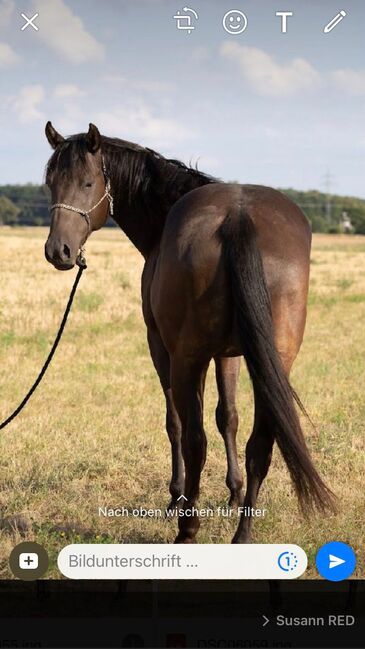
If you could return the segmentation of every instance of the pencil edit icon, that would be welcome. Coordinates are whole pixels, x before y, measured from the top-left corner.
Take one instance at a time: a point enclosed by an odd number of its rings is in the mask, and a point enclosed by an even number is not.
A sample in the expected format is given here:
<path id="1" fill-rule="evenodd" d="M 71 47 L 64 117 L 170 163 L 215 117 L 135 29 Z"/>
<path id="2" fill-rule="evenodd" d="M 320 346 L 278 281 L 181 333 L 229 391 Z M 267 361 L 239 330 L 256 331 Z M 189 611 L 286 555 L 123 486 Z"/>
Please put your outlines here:
<path id="1" fill-rule="evenodd" d="M 341 10 L 324 28 L 324 33 L 327 34 L 331 32 L 346 16 L 347 14 L 345 10 Z"/>

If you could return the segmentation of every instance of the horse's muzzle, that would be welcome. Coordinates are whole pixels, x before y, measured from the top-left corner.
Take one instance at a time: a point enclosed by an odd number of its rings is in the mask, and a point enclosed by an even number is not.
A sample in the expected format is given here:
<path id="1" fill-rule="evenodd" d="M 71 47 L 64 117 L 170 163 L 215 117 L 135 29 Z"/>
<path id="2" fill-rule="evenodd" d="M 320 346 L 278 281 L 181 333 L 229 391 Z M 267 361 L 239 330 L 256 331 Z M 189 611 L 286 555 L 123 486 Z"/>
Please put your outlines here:
<path id="1" fill-rule="evenodd" d="M 45 254 L 46 260 L 54 266 L 58 270 L 66 271 L 72 269 L 76 263 L 76 258 L 74 261 L 71 257 L 70 251 L 67 246 L 63 246 L 60 250 L 52 246 L 48 240 L 45 246 Z"/>

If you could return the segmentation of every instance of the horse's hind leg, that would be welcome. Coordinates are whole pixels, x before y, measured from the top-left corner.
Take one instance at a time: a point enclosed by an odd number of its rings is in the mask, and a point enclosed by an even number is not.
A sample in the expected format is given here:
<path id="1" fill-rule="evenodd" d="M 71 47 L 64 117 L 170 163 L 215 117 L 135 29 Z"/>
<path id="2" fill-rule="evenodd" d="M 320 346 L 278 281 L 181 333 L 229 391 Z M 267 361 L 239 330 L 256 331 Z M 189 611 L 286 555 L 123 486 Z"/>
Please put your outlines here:
<path id="1" fill-rule="evenodd" d="M 180 543 L 194 543 L 199 526 L 199 519 L 197 514 L 192 511 L 199 496 L 200 476 L 205 463 L 207 443 L 205 432 L 203 426 L 203 399 L 206 374 L 209 362 L 194 361 L 179 355 L 174 355 L 171 362 L 171 382 L 173 397 L 182 425 L 182 448 L 185 466 L 185 486 L 184 493 L 186 500 L 183 506 L 186 515 L 179 516 L 179 532 L 175 542 Z"/>
<path id="2" fill-rule="evenodd" d="M 243 506 L 247 508 L 246 512 L 256 507 L 257 499 L 261 485 L 267 474 L 271 463 L 275 432 L 272 428 L 270 417 L 267 413 L 265 406 L 255 395 L 255 411 L 253 431 L 246 447 L 246 464 L 247 482 L 246 493 Z M 306 294 L 300 293 L 296 302 L 291 299 L 287 302 L 283 298 L 282 301 L 272 305 L 276 345 L 285 372 L 288 377 L 293 363 L 299 350 L 303 337 L 306 315 L 306 305 L 305 300 Z M 253 517 L 245 512 L 241 517 L 237 531 L 233 539 L 234 543 L 250 543 L 252 523 Z"/>
<path id="3" fill-rule="evenodd" d="M 238 425 L 238 415 L 235 402 L 237 382 L 239 374 L 240 362 L 240 357 L 225 358 L 221 357 L 215 358 L 216 370 L 216 376 L 219 398 L 216 410 L 216 421 L 218 429 L 222 436 L 224 441 L 227 457 L 228 471 L 227 469 L 226 483 L 231 493 L 229 504 L 231 507 L 240 505 L 242 501 L 242 490 L 243 482 L 242 473 L 238 464 L 236 440 Z"/>
<path id="4" fill-rule="evenodd" d="M 255 398 L 255 416 L 253 430 L 246 447 L 246 462 L 247 484 L 246 493 L 243 505 L 245 512 L 249 512 L 251 508 L 255 508 L 260 487 L 268 472 L 271 463 L 274 438 L 274 434 L 270 427 L 270 419 L 265 417 L 265 411 Z M 233 543 L 249 543 L 250 539 L 252 523 L 252 517 L 248 514 L 242 514 L 237 531 L 233 539 Z"/>
<path id="5" fill-rule="evenodd" d="M 170 384 L 170 360 L 168 352 L 165 348 L 158 330 L 149 328 L 147 337 L 152 359 L 157 372 L 165 395 L 166 405 L 166 428 L 171 445 L 172 469 L 172 475 L 169 490 L 170 488 L 171 500 L 168 509 L 174 510 L 179 504 L 177 500 L 184 490 L 184 468 L 181 444 L 181 423 L 175 406 L 173 401 L 172 392 Z"/>

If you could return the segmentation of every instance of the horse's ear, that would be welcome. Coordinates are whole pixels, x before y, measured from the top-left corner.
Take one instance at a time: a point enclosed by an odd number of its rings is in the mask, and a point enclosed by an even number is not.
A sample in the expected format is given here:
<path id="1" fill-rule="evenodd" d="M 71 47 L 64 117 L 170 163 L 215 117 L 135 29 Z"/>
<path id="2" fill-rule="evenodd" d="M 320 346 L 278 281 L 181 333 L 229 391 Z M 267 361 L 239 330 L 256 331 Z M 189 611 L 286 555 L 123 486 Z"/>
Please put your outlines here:
<path id="1" fill-rule="evenodd" d="M 54 128 L 51 122 L 49 121 L 48 121 L 45 128 L 45 133 L 48 141 L 53 149 L 56 149 L 58 145 L 64 142 L 65 140 Z"/>
<path id="2" fill-rule="evenodd" d="M 101 145 L 101 137 L 100 133 L 98 129 L 94 124 L 90 123 L 89 126 L 89 130 L 87 136 L 87 145 L 90 152 L 94 154 L 95 153 L 100 149 Z"/>

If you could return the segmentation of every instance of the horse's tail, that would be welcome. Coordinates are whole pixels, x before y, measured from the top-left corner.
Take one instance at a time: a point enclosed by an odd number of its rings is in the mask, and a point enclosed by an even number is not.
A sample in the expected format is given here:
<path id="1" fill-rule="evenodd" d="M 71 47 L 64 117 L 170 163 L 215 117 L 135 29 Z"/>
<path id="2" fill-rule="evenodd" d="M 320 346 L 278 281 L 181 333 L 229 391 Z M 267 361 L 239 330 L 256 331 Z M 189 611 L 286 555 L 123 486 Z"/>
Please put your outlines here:
<path id="1" fill-rule="evenodd" d="M 257 233 L 253 222 L 248 214 L 242 209 L 235 209 L 228 214 L 220 229 L 228 274 L 232 289 L 235 312 L 243 354 L 245 358 L 256 396 L 265 409 L 274 435 L 288 468 L 303 511 L 307 511 L 316 506 L 321 510 L 334 509 L 334 497 L 320 477 L 313 464 L 308 451 L 294 402 L 300 402 L 289 382 L 276 349 L 270 299 L 263 268 L 262 260 L 257 241 Z"/>

